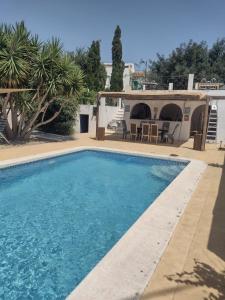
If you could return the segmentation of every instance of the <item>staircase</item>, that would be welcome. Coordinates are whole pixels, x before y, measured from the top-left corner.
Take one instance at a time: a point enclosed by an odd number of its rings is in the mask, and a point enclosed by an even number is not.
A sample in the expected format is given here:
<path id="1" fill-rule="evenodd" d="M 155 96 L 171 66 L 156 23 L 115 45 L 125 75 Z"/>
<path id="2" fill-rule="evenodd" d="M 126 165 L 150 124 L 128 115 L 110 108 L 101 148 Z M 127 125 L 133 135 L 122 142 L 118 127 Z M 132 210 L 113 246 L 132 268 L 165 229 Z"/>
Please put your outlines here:
<path id="1" fill-rule="evenodd" d="M 209 116 L 209 120 L 208 124 L 207 135 L 206 142 L 210 143 L 214 143 L 216 142 L 217 134 L 217 107 L 216 105 L 212 105 L 211 110 Z"/>
<path id="2" fill-rule="evenodd" d="M 116 114 L 115 115 L 114 120 L 119 121 L 119 120 L 123 120 L 124 118 L 124 108 L 119 108 Z"/>
<path id="3" fill-rule="evenodd" d="M 108 123 L 107 128 L 108 129 L 116 129 L 116 127 L 118 127 L 119 120 L 120 121 L 124 119 L 124 108 L 118 108 L 118 109 L 112 120 Z"/>

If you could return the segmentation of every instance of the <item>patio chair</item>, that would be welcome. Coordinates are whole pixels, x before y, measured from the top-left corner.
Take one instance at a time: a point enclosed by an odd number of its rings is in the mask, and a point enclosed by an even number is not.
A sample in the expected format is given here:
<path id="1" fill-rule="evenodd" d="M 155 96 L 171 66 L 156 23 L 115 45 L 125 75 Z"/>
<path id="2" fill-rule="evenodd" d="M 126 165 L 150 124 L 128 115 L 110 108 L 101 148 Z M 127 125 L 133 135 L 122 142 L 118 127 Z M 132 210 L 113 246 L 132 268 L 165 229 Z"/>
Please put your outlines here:
<path id="1" fill-rule="evenodd" d="M 130 134 L 130 130 L 129 132 L 127 128 L 126 121 L 125 120 L 121 120 L 121 122 L 123 133 L 123 139 L 126 139 L 128 137 L 126 136 Z"/>
<path id="2" fill-rule="evenodd" d="M 117 120 L 116 122 L 115 120 L 115 125 L 114 129 L 115 127 L 115 132 L 117 135 L 121 135 L 123 131 L 123 129 L 121 121 Z"/>
<path id="3" fill-rule="evenodd" d="M 169 130 L 170 124 L 170 122 L 166 121 L 167 122 L 163 122 L 162 127 L 163 130 Z"/>
<path id="4" fill-rule="evenodd" d="M 158 124 L 151 124 L 150 137 L 150 142 L 152 142 L 152 139 L 155 140 L 156 144 L 157 144 L 159 138 L 158 129 Z"/>
<path id="5" fill-rule="evenodd" d="M 147 138 L 147 141 L 149 141 L 150 131 L 150 124 L 148 123 L 142 123 L 141 139 L 142 143 L 143 141 L 144 140 L 142 139 Z"/>
<path id="6" fill-rule="evenodd" d="M 164 139 L 164 135 L 169 132 L 170 124 L 170 122 L 166 121 L 167 122 L 163 122 L 162 126 L 161 135 L 161 140 L 163 143 Z"/>
<path id="7" fill-rule="evenodd" d="M 0 138 L 2 139 L 9 144 L 10 144 L 10 143 L 6 137 L 5 138 L 4 132 L 6 125 L 6 120 L 4 118 L 0 117 Z"/>
<path id="8" fill-rule="evenodd" d="M 150 125 L 155 124 L 155 121 L 153 120 L 151 120 L 148 122 Z"/>
<path id="9" fill-rule="evenodd" d="M 177 123 L 172 132 L 173 133 L 165 133 L 164 135 L 164 139 L 167 143 L 170 139 L 172 144 L 174 143 L 174 137 L 177 130 L 180 125 L 181 124 Z"/>
<path id="10" fill-rule="evenodd" d="M 131 140 L 134 136 L 135 140 L 136 140 L 138 136 L 137 124 L 133 123 L 131 123 L 130 126 L 130 138 Z"/>

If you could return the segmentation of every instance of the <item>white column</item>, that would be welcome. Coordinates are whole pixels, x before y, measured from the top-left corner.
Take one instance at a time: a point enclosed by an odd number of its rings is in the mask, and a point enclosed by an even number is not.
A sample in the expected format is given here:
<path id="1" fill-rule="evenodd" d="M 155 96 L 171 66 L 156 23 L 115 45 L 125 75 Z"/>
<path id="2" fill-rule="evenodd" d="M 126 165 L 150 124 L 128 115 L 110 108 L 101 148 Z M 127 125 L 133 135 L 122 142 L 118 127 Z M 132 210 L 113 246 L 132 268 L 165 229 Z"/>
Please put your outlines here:
<path id="1" fill-rule="evenodd" d="M 193 90 L 194 76 L 194 74 L 189 74 L 188 79 L 188 90 Z"/>
<path id="2" fill-rule="evenodd" d="M 169 90 L 173 90 L 173 82 L 171 83 L 169 83 L 169 87 L 168 88 Z"/>
<path id="3" fill-rule="evenodd" d="M 120 97 L 118 100 L 118 107 L 121 108 L 122 106 L 122 99 Z"/>
<path id="4" fill-rule="evenodd" d="M 105 98 L 101 98 L 100 100 L 99 113 L 99 127 L 105 127 Z"/>

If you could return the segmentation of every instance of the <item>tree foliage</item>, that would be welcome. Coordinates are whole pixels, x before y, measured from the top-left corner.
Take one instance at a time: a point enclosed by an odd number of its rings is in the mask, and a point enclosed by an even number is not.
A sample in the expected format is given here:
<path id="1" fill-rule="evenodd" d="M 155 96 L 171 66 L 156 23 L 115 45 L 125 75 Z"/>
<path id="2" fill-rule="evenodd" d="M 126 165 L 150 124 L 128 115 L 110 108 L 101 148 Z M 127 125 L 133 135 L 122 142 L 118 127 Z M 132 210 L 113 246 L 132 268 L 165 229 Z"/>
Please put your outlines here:
<path id="1" fill-rule="evenodd" d="M 92 95 L 92 91 L 96 92 L 104 90 L 106 81 L 106 73 L 104 65 L 101 63 L 100 46 L 100 41 L 93 41 L 91 45 L 87 50 L 83 48 L 79 48 L 74 52 L 69 54 L 77 65 L 79 65 L 84 74 L 84 79 L 86 87 L 90 92 Z M 85 90 L 83 94 L 87 95 L 87 90 Z"/>
<path id="2" fill-rule="evenodd" d="M 86 88 L 85 90 L 84 88 L 79 97 L 79 103 L 81 104 L 85 104 L 85 105 L 87 104 L 94 105 L 96 101 L 97 93 L 96 91 L 90 90 Z"/>
<path id="3" fill-rule="evenodd" d="M 99 91 L 104 90 L 106 81 L 106 73 L 105 68 L 103 64 L 101 64 L 100 47 L 100 42 L 98 41 L 93 41 L 88 51 L 87 56 L 87 64 L 86 77 L 87 87 L 91 90 L 95 91 Z"/>
<path id="4" fill-rule="evenodd" d="M 28 92 L 15 94 L 8 94 L 2 100 L 2 114 L 7 121 L 7 125 L 6 129 L 8 138 L 15 139 L 24 139 L 29 138 L 32 131 L 53 121 L 61 112 L 64 107 L 77 101 L 78 96 L 83 87 L 83 74 L 79 67 L 75 65 L 71 58 L 63 52 L 62 46 L 59 40 L 53 38 L 51 41 L 44 43 L 40 41 L 37 35 L 33 35 L 28 31 L 23 22 L 13 25 L 2 25 L 0 28 L 0 83 L 1 87 L 10 88 L 14 87 L 19 88 L 27 88 L 32 89 Z M 48 107 L 57 102 L 58 110 L 47 118 Z M 11 122 L 8 120 L 11 114 Z"/>
<path id="5" fill-rule="evenodd" d="M 60 114 L 51 122 L 47 124 L 40 127 L 40 129 L 46 132 L 48 132 L 56 134 L 66 135 L 70 135 L 74 133 L 74 126 L 78 109 L 78 101 L 72 101 L 71 100 L 70 105 L 65 105 L 62 110 Z M 49 106 L 49 107 L 46 113 L 46 115 L 45 119 L 49 119 L 54 113 L 60 109 L 60 105 L 61 104 L 56 101 Z"/>
<path id="6" fill-rule="evenodd" d="M 212 47 L 209 51 L 209 60 L 211 68 L 211 77 L 213 77 L 222 82 L 225 83 L 225 38 L 218 40 L 214 43 Z"/>
<path id="7" fill-rule="evenodd" d="M 123 77 L 124 67 L 124 63 L 122 59 L 122 49 L 121 34 L 121 30 L 119 26 L 117 26 L 115 30 L 113 39 L 112 44 L 112 71 L 110 85 L 110 89 L 113 91 L 122 91 L 123 89 Z"/>
<path id="8" fill-rule="evenodd" d="M 216 80 L 224 82 L 225 80 L 225 40 L 223 39 L 217 41 L 210 50 L 205 42 L 198 43 L 191 41 L 182 44 L 178 47 L 167 57 L 157 54 L 157 59 L 150 62 L 150 66 L 148 72 L 148 80 L 154 80 L 159 83 L 158 88 L 167 90 L 169 82 L 173 82 L 175 89 L 187 89 L 188 75 L 191 73 L 195 75 L 195 81 L 200 82 L 204 78 L 207 80 L 211 80 L 212 78 L 216 78 Z"/>

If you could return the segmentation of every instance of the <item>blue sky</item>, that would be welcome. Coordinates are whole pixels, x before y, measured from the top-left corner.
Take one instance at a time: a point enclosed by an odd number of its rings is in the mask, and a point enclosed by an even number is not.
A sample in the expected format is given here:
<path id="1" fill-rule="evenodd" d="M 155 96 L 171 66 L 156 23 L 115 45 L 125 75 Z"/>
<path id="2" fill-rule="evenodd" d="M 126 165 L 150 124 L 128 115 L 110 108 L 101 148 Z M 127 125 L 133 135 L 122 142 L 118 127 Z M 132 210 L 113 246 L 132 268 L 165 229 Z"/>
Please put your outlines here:
<path id="1" fill-rule="evenodd" d="M 101 47 L 102 61 L 107 62 L 111 61 L 111 43 L 115 27 L 118 23 L 122 30 L 123 54 L 124 61 L 129 62 L 138 62 L 141 58 L 146 59 L 154 59 L 157 52 L 166 55 L 182 42 L 188 41 L 190 39 L 197 41 L 206 40 L 210 47 L 217 38 L 225 37 L 225 0 L 143 0 L 110 0 L 35 0 L 0 0 L 0 22 L 13 23 L 24 19 L 28 27 L 33 33 L 38 33 L 41 39 L 45 40 L 49 39 L 53 36 L 59 37 L 62 41 L 66 50 L 73 50 L 79 47 L 88 47 L 93 39 L 101 39 Z"/>

